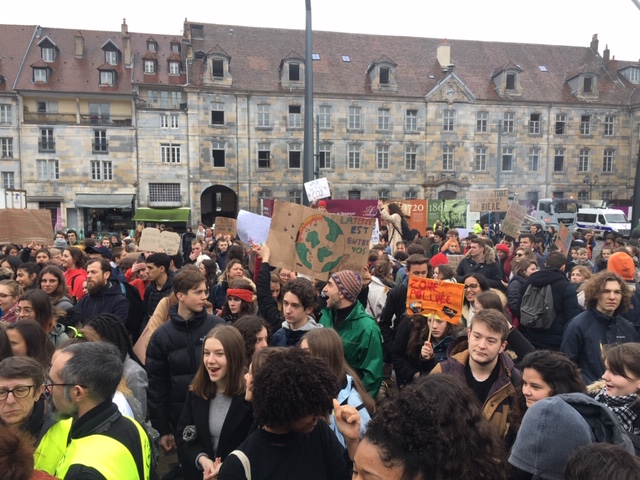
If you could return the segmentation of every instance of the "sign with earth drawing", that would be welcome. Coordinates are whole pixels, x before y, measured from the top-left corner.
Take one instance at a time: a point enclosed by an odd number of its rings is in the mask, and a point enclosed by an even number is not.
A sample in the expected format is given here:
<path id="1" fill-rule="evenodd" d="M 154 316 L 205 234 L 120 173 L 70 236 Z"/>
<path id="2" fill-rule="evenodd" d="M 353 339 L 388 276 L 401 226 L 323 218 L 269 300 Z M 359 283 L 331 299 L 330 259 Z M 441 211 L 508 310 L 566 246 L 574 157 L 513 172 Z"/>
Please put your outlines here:
<path id="1" fill-rule="evenodd" d="M 344 270 L 353 270 L 359 273 L 367 262 L 370 241 L 375 224 L 375 219 L 355 216 L 346 216 L 323 214 L 314 209 L 283 201 L 275 201 L 274 209 L 267 242 L 271 250 L 270 265 L 286 268 L 322 280 L 327 280 L 332 272 Z"/>

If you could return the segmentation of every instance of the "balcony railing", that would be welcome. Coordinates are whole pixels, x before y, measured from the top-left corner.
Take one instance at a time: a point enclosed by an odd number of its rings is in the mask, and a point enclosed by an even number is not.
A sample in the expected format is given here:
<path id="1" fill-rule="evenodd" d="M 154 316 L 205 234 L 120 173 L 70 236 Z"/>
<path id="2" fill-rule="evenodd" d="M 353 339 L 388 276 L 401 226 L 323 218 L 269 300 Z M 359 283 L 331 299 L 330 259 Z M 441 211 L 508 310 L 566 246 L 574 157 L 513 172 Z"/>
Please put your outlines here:
<path id="1" fill-rule="evenodd" d="M 48 113 L 40 113 L 24 112 L 24 122 L 31 124 L 78 124 L 78 119 L 76 115 L 67 113 L 62 114 Z M 94 115 L 80 115 L 80 124 L 85 125 L 106 125 L 116 127 L 130 127 L 132 124 L 132 116 Z"/>

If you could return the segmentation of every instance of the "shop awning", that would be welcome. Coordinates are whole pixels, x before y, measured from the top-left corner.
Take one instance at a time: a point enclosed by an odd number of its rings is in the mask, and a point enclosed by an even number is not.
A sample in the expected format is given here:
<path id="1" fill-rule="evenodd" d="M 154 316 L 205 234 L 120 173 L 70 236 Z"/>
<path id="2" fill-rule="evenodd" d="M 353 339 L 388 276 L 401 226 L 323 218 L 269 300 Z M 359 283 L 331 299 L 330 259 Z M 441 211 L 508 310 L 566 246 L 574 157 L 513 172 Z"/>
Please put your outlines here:
<path id="1" fill-rule="evenodd" d="M 133 195 L 129 194 L 112 194 L 108 195 L 98 194 L 76 194 L 75 206 L 79 208 L 132 208 Z"/>
<path id="2" fill-rule="evenodd" d="M 27 201 L 28 203 L 35 202 L 63 202 L 64 200 L 64 196 L 62 195 L 57 195 L 53 194 L 55 195 L 47 195 L 35 196 L 27 195 Z"/>
<path id="3" fill-rule="evenodd" d="M 180 222 L 184 223 L 188 221 L 190 213 L 190 208 L 169 208 L 165 209 L 147 208 L 138 208 L 133 219 L 134 221 L 157 222 Z"/>

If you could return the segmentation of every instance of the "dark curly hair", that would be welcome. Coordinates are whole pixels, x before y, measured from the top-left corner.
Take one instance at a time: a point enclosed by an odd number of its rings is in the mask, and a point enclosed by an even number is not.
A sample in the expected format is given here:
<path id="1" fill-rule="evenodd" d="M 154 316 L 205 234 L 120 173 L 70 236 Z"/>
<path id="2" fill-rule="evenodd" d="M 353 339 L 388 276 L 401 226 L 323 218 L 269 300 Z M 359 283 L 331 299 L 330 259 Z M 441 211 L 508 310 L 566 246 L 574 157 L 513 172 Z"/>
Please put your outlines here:
<path id="1" fill-rule="evenodd" d="M 336 377 L 327 364 L 303 350 L 296 348 L 290 348 L 283 352 L 275 353 L 269 356 L 268 361 L 254 374 L 253 385 L 253 405 L 255 418 L 259 424 L 269 427 L 283 427 L 310 415 L 319 416 L 325 416 L 332 410 L 332 400 L 339 389 Z"/>
<path id="2" fill-rule="evenodd" d="M 85 327 L 90 327 L 97 333 L 101 340 L 112 344 L 117 347 L 120 354 L 120 358 L 124 363 L 127 353 L 133 360 L 139 361 L 133 351 L 132 342 L 125 325 L 114 314 L 103 313 L 91 316 L 85 324 Z"/>
<path id="3" fill-rule="evenodd" d="M 400 391 L 397 397 L 382 404 L 375 415 L 368 424 L 364 439 L 377 447 L 384 465 L 403 467 L 403 478 L 439 479 L 498 480 L 506 478 L 508 467 L 503 445 L 482 413 L 481 407 L 474 393 L 458 379 L 448 375 L 425 376 Z"/>
<path id="4" fill-rule="evenodd" d="M 257 335 L 264 329 L 266 329 L 268 335 L 268 327 L 265 321 L 260 316 L 254 315 L 247 315 L 237 320 L 233 325 L 239 330 L 243 337 L 245 346 L 247 363 L 246 366 L 248 366 L 255 351 L 255 347 L 257 339 Z"/>
<path id="5" fill-rule="evenodd" d="M 603 271 L 590 278 L 584 287 L 585 297 L 585 308 L 590 310 L 596 308 L 599 297 L 603 291 L 605 284 L 610 281 L 614 281 L 619 283 L 622 296 L 620 304 L 613 314 L 618 315 L 628 310 L 631 299 L 631 292 L 625 281 L 615 273 L 607 271 Z"/>

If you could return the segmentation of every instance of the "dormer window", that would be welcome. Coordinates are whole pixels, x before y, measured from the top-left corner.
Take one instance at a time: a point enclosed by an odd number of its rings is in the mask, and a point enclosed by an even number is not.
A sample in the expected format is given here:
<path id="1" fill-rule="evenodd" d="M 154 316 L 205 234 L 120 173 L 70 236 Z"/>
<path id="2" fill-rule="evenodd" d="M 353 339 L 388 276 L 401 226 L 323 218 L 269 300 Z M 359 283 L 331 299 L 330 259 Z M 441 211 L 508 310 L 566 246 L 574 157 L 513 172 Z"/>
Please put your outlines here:
<path id="1" fill-rule="evenodd" d="M 33 68 L 33 81 L 37 83 L 47 83 L 49 76 L 49 72 L 51 71 L 47 68 L 42 68 L 36 67 L 38 68 Z"/>
<path id="2" fill-rule="evenodd" d="M 372 62 L 366 72 L 369 78 L 372 90 L 381 92 L 396 91 L 397 89 L 397 85 L 395 77 L 395 68 L 398 66 L 390 59 L 384 55 L 376 61 Z"/>
<path id="3" fill-rule="evenodd" d="M 506 89 L 509 90 L 515 90 L 516 86 L 516 74 L 514 73 L 507 73 L 506 78 Z"/>
<path id="4" fill-rule="evenodd" d="M 598 75 L 597 71 L 586 66 L 584 66 L 576 70 L 567 74 L 567 83 L 571 89 L 571 93 L 579 100 L 592 101 L 598 97 Z"/>
<path id="5" fill-rule="evenodd" d="M 176 42 L 172 42 L 171 45 L 171 52 L 174 53 L 180 53 L 180 43 Z"/>
<path id="6" fill-rule="evenodd" d="M 593 78 L 588 76 L 585 76 L 583 80 L 583 93 L 588 94 L 586 93 L 590 94 L 593 93 Z"/>
<path id="7" fill-rule="evenodd" d="M 629 82 L 636 84 L 640 83 L 640 66 L 632 66 L 619 71 Z"/>
<path id="8" fill-rule="evenodd" d="M 147 74 L 151 74 L 155 73 L 156 69 L 156 64 L 155 60 L 145 60 L 144 63 L 144 73 Z"/>
<path id="9" fill-rule="evenodd" d="M 115 82 L 115 77 L 116 73 L 114 71 L 110 70 L 104 70 L 100 71 L 100 85 L 103 86 L 113 86 Z"/>
<path id="10" fill-rule="evenodd" d="M 290 64 L 289 65 L 289 81 L 300 81 L 300 64 L 292 63 Z"/>
<path id="11" fill-rule="evenodd" d="M 213 59 L 212 62 L 212 76 L 216 78 L 223 78 L 224 76 L 224 61 L 220 59 Z"/>
<path id="12" fill-rule="evenodd" d="M 169 74 L 174 75 L 179 75 L 180 73 L 180 62 L 176 61 L 170 61 L 169 64 Z"/>
<path id="13" fill-rule="evenodd" d="M 154 41 L 148 41 L 147 43 L 147 47 L 149 52 L 156 52 L 157 50 L 157 43 Z"/>
<path id="14" fill-rule="evenodd" d="M 388 67 L 380 67 L 379 73 L 380 71 L 379 80 L 381 85 L 388 85 L 390 80 L 390 68 Z"/>
<path id="15" fill-rule="evenodd" d="M 290 88 L 302 89 L 304 85 L 304 69 L 305 67 L 304 58 L 294 50 L 292 50 L 281 60 L 279 68 L 280 74 L 280 79 L 282 87 L 292 89 Z"/>
<path id="16" fill-rule="evenodd" d="M 512 97 L 517 96 L 521 96 L 523 92 L 520 75 L 523 71 L 520 66 L 512 62 L 509 62 L 505 65 L 495 68 L 492 77 L 497 93 L 502 97 L 507 96 Z"/>
<path id="17" fill-rule="evenodd" d="M 55 59 L 55 49 L 51 47 L 42 47 L 41 50 L 41 56 L 44 61 L 49 63 L 54 61 Z"/>
<path id="18" fill-rule="evenodd" d="M 203 79 L 205 83 L 220 86 L 225 86 L 229 87 L 233 85 L 233 79 L 231 73 L 231 58 L 218 43 L 213 48 L 206 52 L 205 58 L 203 64 L 206 68 L 206 73 Z M 179 58 L 174 53 L 170 60 L 178 60 Z"/>
<path id="19" fill-rule="evenodd" d="M 118 52 L 116 51 L 105 51 L 105 62 L 111 65 L 117 65 L 118 61 Z"/>

